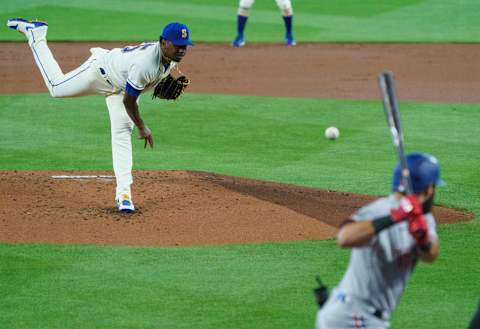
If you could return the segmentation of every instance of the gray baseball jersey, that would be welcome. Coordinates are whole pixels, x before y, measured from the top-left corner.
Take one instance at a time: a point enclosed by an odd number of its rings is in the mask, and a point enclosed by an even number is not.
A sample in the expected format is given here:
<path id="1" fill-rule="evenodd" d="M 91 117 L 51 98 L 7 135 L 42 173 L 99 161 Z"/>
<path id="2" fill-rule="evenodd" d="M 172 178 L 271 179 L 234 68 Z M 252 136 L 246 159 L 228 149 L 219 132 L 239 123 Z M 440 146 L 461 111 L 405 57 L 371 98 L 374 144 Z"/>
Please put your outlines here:
<path id="1" fill-rule="evenodd" d="M 371 239 L 367 245 L 352 249 L 349 265 L 347 270 L 338 286 L 334 289 L 328 301 L 317 317 L 317 328 L 387 328 L 389 319 L 401 296 L 418 259 L 418 254 L 415 241 L 409 232 L 407 222 L 402 222 L 382 231 Z M 378 199 L 362 208 L 350 217 L 356 221 L 368 220 L 388 216 L 390 209 L 399 207 L 399 202 L 394 195 Z M 437 240 L 435 218 L 429 213 L 425 215 L 429 228 L 430 239 Z"/>

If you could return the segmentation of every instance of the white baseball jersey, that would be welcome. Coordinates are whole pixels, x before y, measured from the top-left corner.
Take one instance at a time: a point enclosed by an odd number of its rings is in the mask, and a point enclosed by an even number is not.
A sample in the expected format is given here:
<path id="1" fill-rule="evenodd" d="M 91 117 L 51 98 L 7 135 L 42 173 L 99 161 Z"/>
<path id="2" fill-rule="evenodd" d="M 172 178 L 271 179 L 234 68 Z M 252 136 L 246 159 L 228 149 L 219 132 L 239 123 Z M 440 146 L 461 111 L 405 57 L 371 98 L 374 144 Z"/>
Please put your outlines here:
<path id="1" fill-rule="evenodd" d="M 72 97 L 97 94 L 105 96 L 111 123 L 112 150 L 113 166 L 117 182 L 116 198 L 124 192 L 130 193 L 130 186 L 133 182 L 132 171 L 133 162 L 132 156 L 131 133 L 134 125 L 127 112 L 123 103 L 123 94 L 126 89 L 127 82 L 135 90 L 130 90 L 136 97 L 141 91 L 153 87 L 164 77 L 168 75 L 171 70 L 177 63 L 173 62 L 166 66 L 161 61 L 161 50 L 159 42 L 145 43 L 139 45 L 109 50 L 95 47 L 90 50 L 92 54 L 82 65 L 68 73 L 64 74 L 47 45 L 47 26 L 39 28 L 32 29 L 27 33 L 28 41 L 41 74 L 50 93 L 54 97 Z"/>
<path id="2" fill-rule="evenodd" d="M 104 55 L 97 59 L 96 65 L 105 71 L 106 76 L 116 90 L 124 90 L 127 82 L 135 89 L 141 91 L 155 86 L 158 82 L 169 74 L 171 70 L 177 63 L 172 61 L 169 66 L 161 64 L 161 50 L 159 42 L 149 42 L 138 45 L 121 48 L 115 48 L 109 51 Z"/>
<path id="3" fill-rule="evenodd" d="M 388 327 L 388 319 L 398 303 L 418 259 L 418 253 L 415 241 L 409 232 L 407 222 L 402 222 L 385 229 L 371 239 L 367 246 L 353 248 L 347 270 L 338 286 L 334 290 L 328 302 L 319 313 L 317 320 L 317 328 L 330 328 L 329 326 L 337 328 L 353 328 L 360 323 L 366 328 L 375 327 L 379 328 Z M 391 196 L 378 199 L 362 208 L 352 216 L 353 221 L 361 221 L 388 216 L 390 209 L 399 207 L 399 200 L 392 194 Z M 435 218 L 429 213 L 425 215 L 429 228 L 430 240 L 437 240 Z M 377 312 L 377 317 L 373 316 L 374 312 Z M 366 325 L 374 323 L 374 326 Z"/>

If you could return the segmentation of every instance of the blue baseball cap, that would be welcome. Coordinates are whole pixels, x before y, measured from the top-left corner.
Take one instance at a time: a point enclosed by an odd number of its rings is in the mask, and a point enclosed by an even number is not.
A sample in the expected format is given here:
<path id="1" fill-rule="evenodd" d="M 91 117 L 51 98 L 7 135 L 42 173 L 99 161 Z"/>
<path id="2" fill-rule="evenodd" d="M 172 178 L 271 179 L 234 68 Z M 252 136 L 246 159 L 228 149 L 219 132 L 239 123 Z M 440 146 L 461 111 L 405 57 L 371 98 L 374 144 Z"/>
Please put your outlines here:
<path id="1" fill-rule="evenodd" d="M 417 194 L 425 190 L 430 185 L 442 186 L 446 184 L 440 177 L 440 168 L 437 160 L 434 156 L 429 154 L 415 152 L 417 153 L 411 153 L 406 156 L 407 167 L 409 168 L 413 192 Z M 392 185 L 392 191 L 402 191 L 405 189 L 402 185 L 401 171 L 400 164 L 397 164 L 393 174 Z"/>
<path id="2" fill-rule="evenodd" d="M 184 24 L 178 22 L 174 22 L 166 25 L 163 30 L 161 36 L 164 39 L 169 41 L 175 45 L 180 46 L 193 45 L 193 43 L 190 39 L 190 32 L 188 27 Z"/>

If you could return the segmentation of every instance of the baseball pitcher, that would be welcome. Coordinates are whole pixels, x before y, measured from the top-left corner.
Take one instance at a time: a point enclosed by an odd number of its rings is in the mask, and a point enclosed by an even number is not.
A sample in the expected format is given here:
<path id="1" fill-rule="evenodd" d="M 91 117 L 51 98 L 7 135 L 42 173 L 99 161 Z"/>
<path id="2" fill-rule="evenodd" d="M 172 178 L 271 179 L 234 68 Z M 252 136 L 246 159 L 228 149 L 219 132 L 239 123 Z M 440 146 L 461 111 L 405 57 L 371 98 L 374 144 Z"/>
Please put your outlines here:
<path id="1" fill-rule="evenodd" d="M 235 38 L 232 43 L 232 47 L 241 47 L 246 44 L 244 36 L 244 32 L 250 12 L 250 8 L 251 8 L 255 0 L 240 0 L 239 5 L 237 19 L 237 34 Z M 293 10 L 291 0 L 276 0 L 277 5 L 281 11 L 284 22 L 285 28 L 285 45 L 290 46 L 295 46 L 296 42 L 293 36 Z"/>
<path id="2" fill-rule="evenodd" d="M 317 312 L 316 329 L 388 328 L 391 315 L 398 303 L 418 259 L 427 262 L 433 262 L 438 255 L 439 245 L 435 221 L 431 211 L 436 187 L 442 184 L 438 162 L 433 156 L 422 153 L 411 153 L 406 158 L 412 181 L 413 194 L 407 196 L 399 192 L 401 183 L 400 164 L 396 168 L 393 175 L 393 193 L 389 196 L 378 199 L 362 208 L 351 216 L 341 227 L 337 236 L 337 241 L 340 247 L 352 249 L 350 261 L 347 270 L 338 286 L 333 290 L 324 306 Z"/>
<path id="3" fill-rule="evenodd" d="M 144 148 L 148 145 L 153 148 L 154 143 L 152 133 L 141 117 L 139 110 L 139 96 L 147 90 L 153 89 L 153 96 L 165 99 L 177 99 L 190 82 L 184 75 L 176 79 L 170 75 L 171 70 L 182 60 L 186 53 L 188 45 L 192 45 L 189 29 L 184 23 L 171 23 L 165 26 L 159 41 L 109 50 L 100 48 L 92 48 L 90 57 L 79 67 L 68 73 L 64 74 L 56 61 L 47 44 L 48 23 L 37 21 L 29 21 L 19 18 L 8 20 L 7 26 L 24 34 L 27 38 L 35 60 L 51 96 L 56 97 L 71 97 L 96 94 L 105 96 L 111 123 L 113 169 L 116 177 L 116 204 L 119 211 L 132 213 L 135 209 L 132 199 L 131 186 L 133 182 L 132 173 L 132 154 L 131 135 L 134 125 L 138 128 L 139 137 L 144 140 Z"/>

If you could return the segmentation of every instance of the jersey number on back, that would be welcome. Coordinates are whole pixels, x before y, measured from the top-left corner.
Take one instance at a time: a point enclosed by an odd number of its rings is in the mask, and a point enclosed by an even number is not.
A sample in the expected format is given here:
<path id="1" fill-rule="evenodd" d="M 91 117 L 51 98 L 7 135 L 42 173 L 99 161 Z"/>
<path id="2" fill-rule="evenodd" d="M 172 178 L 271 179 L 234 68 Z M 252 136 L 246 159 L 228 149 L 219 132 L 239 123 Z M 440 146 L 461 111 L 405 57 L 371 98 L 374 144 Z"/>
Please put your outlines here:
<path id="1" fill-rule="evenodd" d="M 135 46 L 127 46 L 122 49 L 122 53 L 125 53 L 133 51 L 137 49 L 142 50 L 143 50 L 154 44 L 152 43 L 142 43 L 142 44 Z"/>

